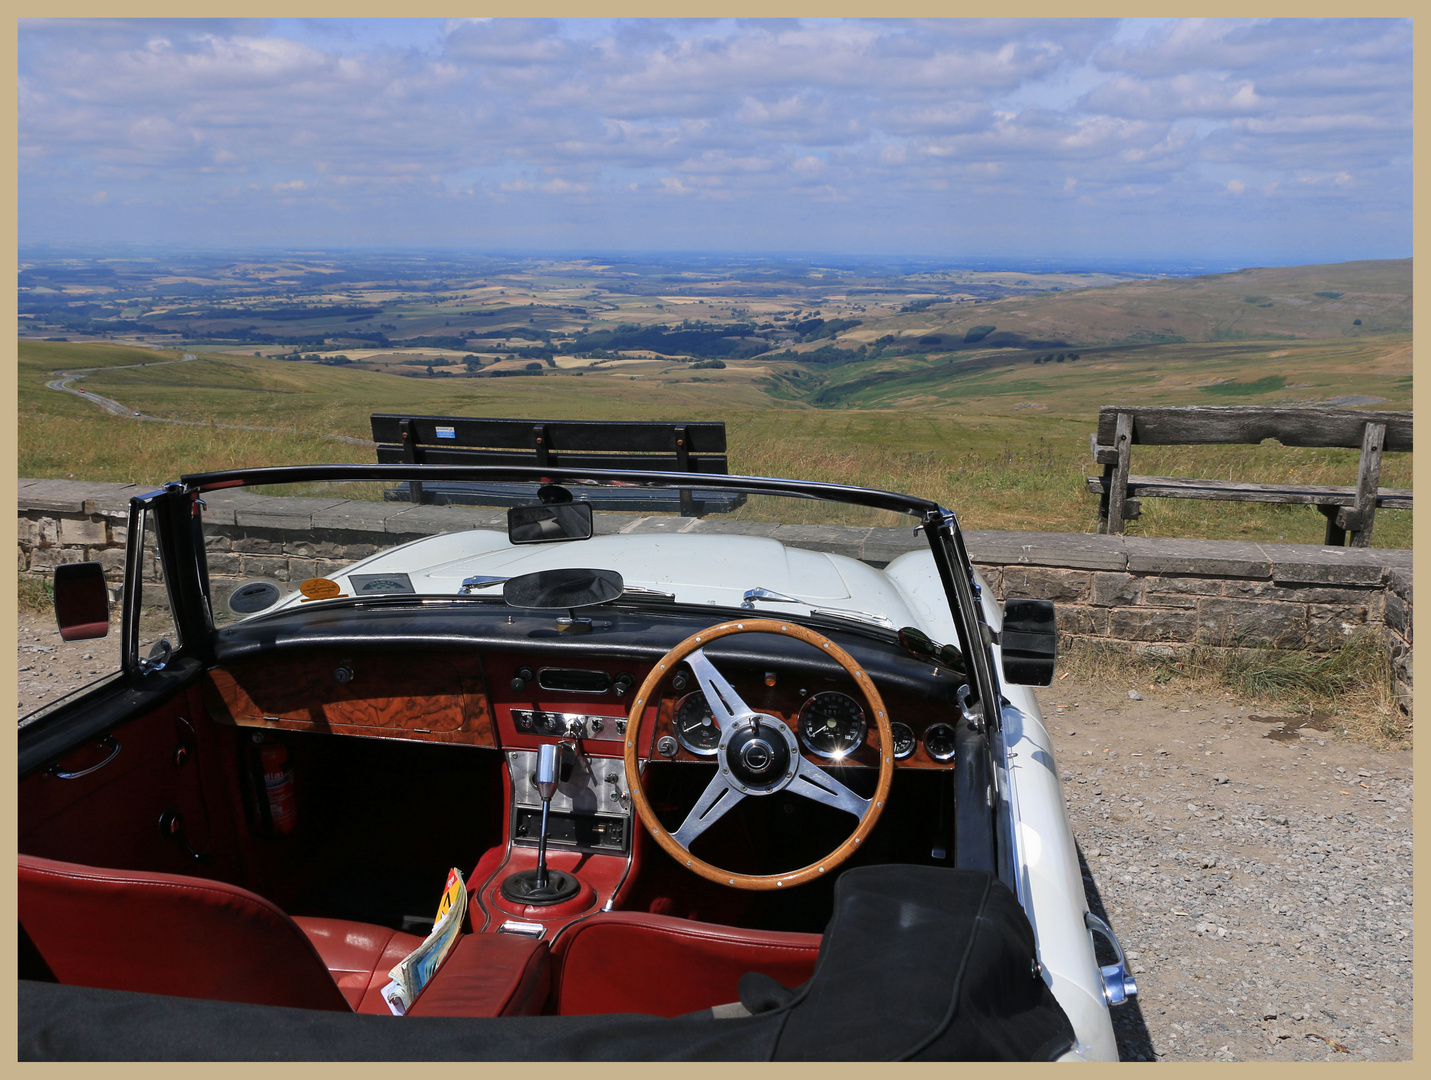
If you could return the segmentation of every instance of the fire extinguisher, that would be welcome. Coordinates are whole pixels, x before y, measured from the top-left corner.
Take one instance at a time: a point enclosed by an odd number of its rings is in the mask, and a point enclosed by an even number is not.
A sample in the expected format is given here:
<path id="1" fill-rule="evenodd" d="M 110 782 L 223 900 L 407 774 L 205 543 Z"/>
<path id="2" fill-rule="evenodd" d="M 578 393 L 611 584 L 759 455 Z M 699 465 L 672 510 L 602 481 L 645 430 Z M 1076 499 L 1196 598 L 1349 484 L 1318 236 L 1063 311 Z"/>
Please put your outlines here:
<path id="1" fill-rule="evenodd" d="M 260 815 L 273 835 L 287 835 L 293 832 L 297 822 L 293 775 L 287 748 L 282 743 L 268 741 L 257 735 L 254 741 L 261 741 L 259 752 L 259 771 L 263 782 L 258 793 Z"/>

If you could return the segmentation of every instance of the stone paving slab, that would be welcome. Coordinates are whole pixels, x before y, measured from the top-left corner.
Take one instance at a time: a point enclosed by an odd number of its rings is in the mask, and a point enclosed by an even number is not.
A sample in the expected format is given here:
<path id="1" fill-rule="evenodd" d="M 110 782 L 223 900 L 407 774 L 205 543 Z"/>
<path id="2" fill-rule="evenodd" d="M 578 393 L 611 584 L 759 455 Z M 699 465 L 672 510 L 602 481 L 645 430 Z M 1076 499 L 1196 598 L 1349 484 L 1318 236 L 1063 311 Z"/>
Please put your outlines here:
<path id="1" fill-rule="evenodd" d="M 1361 584 L 1374 585 L 1382 583 L 1393 568 L 1410 570 L 1412 552 L 1394 549 L 1334 547 L 1313 545 L 1283 545 L 1262 544 L 1273 564 L 1272 578 L 1279 583 L 1294 584 Z"/>
<path id="2" fill-rule="evenodd" d="M 238 507 L 235 512 L 235 525 L 241 527 L 255 527 L 282 530 L 312 531 L 314 514 L 342 504 L 348 500 L 330 498 L 288 497 L 272 499 L 267 505 L 251 504 Z"/>
<path id="3" fill-rule="evenodd" d="M 980 563 L 1041 565 L 1083 569 L 1119 571 L 1127 568 L 1126 537 L 1085 534 L 982 530 L 971 530 L 963 534 L 972 561 Z"/>
<path id="4" fill-rule="evenodd" d="M 1137 573 L 1165 573 L 1265 579 L 1271 576 L 1272 565 L 1262 546 L 1254 542 L 1192 539 L 1124 537 L 1128 559 L 1127 570 Z"/>
<path id="5" fill-rule="evenodd" d="M 410 504 L 383 503 L 355 500 L 349 500 L 313 513 L 312 526 L 315 531 L 324 529 L 388 533 L 387 523 L 394 517 L 411 508 Z"/>
<path id="6" fill-rule="evenodd" d="M 34 510 L 79 513 L 85 512 L 84 501 L 89 498 L 102 498 L 111 494 L 119 485 L 98 482 L 58 480 L 23 481 L 18 497 L 18 505 L 21 510 Z"/>
<path id="7" fill-rule="evenodd" d="M 411 534 L 432 535 L 469 529 L 494 527 L 499 518 L 505 529 L 505 511 L 495 511 L 489 507 L 448 505 L 442 506 L 423 505 L 410 507 L 402 512 L 386 519 L 386 531 L 390 534 Z"/>
<path id="8" fill-rule="evenodd" d="M 111 486 L 113 490 L 85 498 L 85 510 L 89 513 L 109 516 L 122 515 L 127 516 L 130 501 L 133 497 L 146 495 L 154 489 L 144 485 L 117 484 Z"/>

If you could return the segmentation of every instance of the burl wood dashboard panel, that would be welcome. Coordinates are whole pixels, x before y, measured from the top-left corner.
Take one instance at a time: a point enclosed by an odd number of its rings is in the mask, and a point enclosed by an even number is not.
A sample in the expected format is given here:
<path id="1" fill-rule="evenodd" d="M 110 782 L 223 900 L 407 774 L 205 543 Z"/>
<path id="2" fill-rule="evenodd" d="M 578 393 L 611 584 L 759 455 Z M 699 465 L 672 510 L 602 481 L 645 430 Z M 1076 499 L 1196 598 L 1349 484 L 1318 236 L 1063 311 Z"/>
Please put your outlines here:
<path id="1" fill-rule="evenodd" d="M 316 652 L 305 655 L 234 663 L 208 672 L 203 690 L 215 718 L 238 726 L 360 735 L 496 747 L 492 716 L 478 661 L 473 656 L 415 653 L 390 655 Z"/>

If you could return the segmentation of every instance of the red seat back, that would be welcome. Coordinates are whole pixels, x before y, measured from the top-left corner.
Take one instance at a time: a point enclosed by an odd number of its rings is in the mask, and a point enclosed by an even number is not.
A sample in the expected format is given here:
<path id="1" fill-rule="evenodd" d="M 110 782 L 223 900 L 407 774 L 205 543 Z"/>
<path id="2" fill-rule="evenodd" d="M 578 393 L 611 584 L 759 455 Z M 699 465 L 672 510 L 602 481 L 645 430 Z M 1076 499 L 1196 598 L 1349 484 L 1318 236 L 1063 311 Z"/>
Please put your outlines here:
<path id="1" fill-rule="evenodd" d="M 19 920 L 59 981 L 67 984 L 208 999 L 350 1012 L 350 1007 L 306 935 L 284 912 L 258 895 L 225 883 L 177 875 L 108 869 L 45 859 L 19 855 Z"/>
<path id="2" fill-rule="evenodd" d="M 599 913 L 563 931 L 552 947 L 559 970 L 556 1011 L 561 1015 L 634 1012 L 669 1017 L 738 1001 L 737 985 L 742 974 L 752 971 L 764 973 L 791 988 L 811 978 L 822 938 L 819 934 L 749 930 L 638 912 Z"/>

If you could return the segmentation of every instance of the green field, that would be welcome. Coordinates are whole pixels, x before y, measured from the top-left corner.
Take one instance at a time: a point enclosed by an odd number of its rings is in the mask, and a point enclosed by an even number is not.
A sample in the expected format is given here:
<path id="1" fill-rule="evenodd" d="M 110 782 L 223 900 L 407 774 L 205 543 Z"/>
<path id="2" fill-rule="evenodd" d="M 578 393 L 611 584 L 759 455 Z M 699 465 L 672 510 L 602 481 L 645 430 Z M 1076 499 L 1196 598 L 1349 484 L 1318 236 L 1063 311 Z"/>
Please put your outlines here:
<path id="1" fill-rule="evenodd" d="M 373 411 L 546 418 L 725 420 L 733 472 L 827 480 L 893 489 L 939 500 L 956 511 L 965 528 L 1093 531 L 1097 500 L 1085 492 L 1083 476 L 1094 472 L 1087 444 L 1100 404 L 1254 404 L 1360 396 L 1384 398 L 1377 408 L 1411 408 L 1410 337 L 1402 333 L 1340 340 L 1170 344 L 1080 349 L 1079 361 L 1035 365 L 1017 349 L 904 359 L 901 366 L 773 364 L 758 358 L 698 372 L 664 359 L 595 367 L 559 367 L 540 376 L 491 379 L 423 378 L 202 350 L 194 362 L 157 365 L 181 354 L 120 345 L 30 341 L 19 343 L 19 475 L 158 484 L 185 472 L 308 462 L 373 461 L 371 449 L 322 438 L 325 432 L 366 439 Z M 1357 452 L 1268 447 L 1156 448 L 1134 453 L 1136 471 L 1174 475 L 1350 484 L 1355 481 Z M 1150 499 L 1130 534 L 1321 542 L 1324 520 L 1314 509 Z M 52 371 L 99 367 L 78 384 L 148 415 L 201 422 L 188 427 L 112 416 L 81 398 L 44 389 Z M 1411 511 L 1378 513 L 1374 540 L 1381 546 L 1411 547 Z M 1411 487 L 1411 455 L 1388 455 L 1381 480 L 1384 486 Z M 825 408 L 813 406 L 811 387 L 843 394 Z"/>

